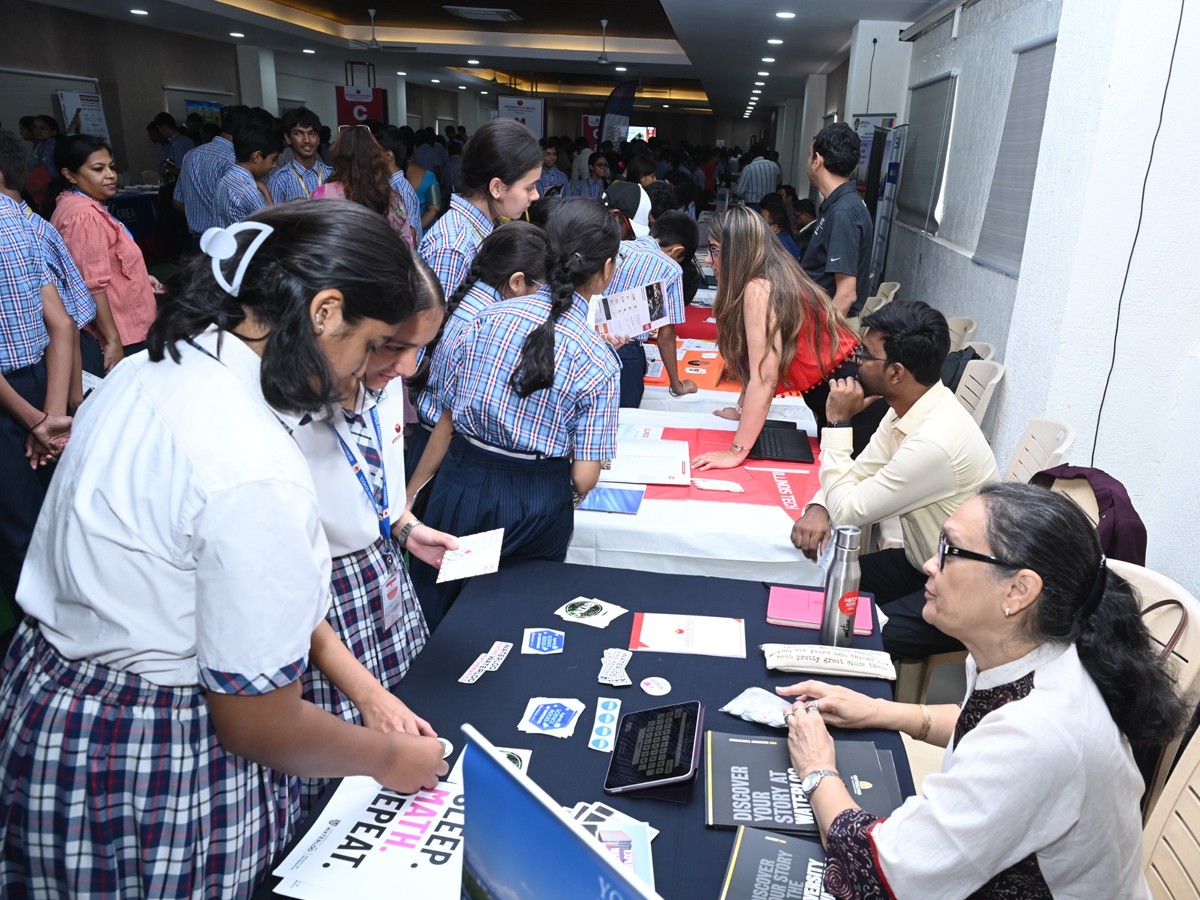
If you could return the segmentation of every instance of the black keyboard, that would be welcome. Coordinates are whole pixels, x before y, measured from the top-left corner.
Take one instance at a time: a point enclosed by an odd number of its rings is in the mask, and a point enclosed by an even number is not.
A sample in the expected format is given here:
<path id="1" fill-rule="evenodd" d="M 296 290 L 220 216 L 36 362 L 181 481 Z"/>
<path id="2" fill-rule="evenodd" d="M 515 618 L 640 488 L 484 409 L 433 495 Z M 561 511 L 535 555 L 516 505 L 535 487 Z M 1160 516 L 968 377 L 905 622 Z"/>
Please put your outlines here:
<path id="1" fill-rule="evenodd" d="M 762 459 L 808 463 L 814 462 L 811 446 L 806 432 L 795 428 L 768 428 L 763 429 L 748 455 L 751 459 Z"/>
<path id="2" fill-rule="evenodd" d="M 678 744 L 682 736 L 680 722 L 684 714 L 683 709 L 676 709 L 672 712 L 659 714 L 639 732 L 632 758 L 632 763 L 643 775 L 650 776 L 671 774 L 676 769 Z"/>

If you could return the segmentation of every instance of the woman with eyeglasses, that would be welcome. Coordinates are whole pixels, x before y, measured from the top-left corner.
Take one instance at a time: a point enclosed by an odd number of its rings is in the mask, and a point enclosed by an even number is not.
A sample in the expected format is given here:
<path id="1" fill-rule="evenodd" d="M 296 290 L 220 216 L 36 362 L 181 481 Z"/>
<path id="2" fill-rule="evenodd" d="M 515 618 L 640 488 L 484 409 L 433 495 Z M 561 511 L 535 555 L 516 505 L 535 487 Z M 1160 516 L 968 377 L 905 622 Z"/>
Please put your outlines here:
<path id="1" fill-rule="evenodd" d="M 543 157 L 539 142 L 524 125 L 511 119 L 493 119 L 481 126 L 468 140 L 464 148 L 461 163 L 461 192 L 452 195 L 449 210 L 430 227 L 420 244 L 419 252 L 437 274 L 447 297 L 455 292 L 466 276 L 479 245 L 500 223 L 522 217 L 538 197 L 537 187 L 541 174 Z"/>
<path id="2" fill-rule="evenodd" d="M 340 126 L 336 140 L 331 149 L 330 159 L 333 171 L 326 181 L 313 191 L 312 199 L 348 199 L 384 217 L 391 229 L 401 236 L 410 247 L 415 244 L 414 230 L 408 221 L 403 197 L 391 187 L 387 162 L 382 149 L 367 125 Z"/>
<path id="3" fill-rule="evenodd" d="M 571 188 L 571 197 L 600 200 L 610 182 L 610 166 L 607 155 L 601 151 L 593 151 L 588 158 L 588 177 L 575 182 Z"/>
<path id="4" fill-rule="evenodd" d="M 725 370 L 744 386 L 737 407 L 718 411 L 718 415 L 740 421 L 729 449 L 701 454 L 691 464 L 701 470 L 731 468 L 741 465 L 759 436 L 775 396 L 801 393 L 817 421 L 818 435 L 826 424 L 825 405 L 831 378 L 855 377 L 857 370 L 853 358 L 858 341 L 824 291 L 814 284 L 778 240 L 760 214 L 746 207 L 732 207 L 709 223 L 709 252 L 718 283 L 713 309 Z M 869 440 L 869 430 L 860 444 Z"/>
<path id="5" fill-rule="evenodd" d="M 417 373 L 407 381 L 416 398 L 418 423 L 409 436 L 406 454 L 410 506 L 420 512 L 424 505 L 414 506 L 418 490 L 427 496 L 449 445 L 452 433 L 451 418 L 445 414 L 443 386 L 447 377 L 447 359 L 459 336 L 479 312 L 503 300 L 531 295 L 547 280 L 547 242 L 542 229 L 527 222 L 516 221 L 503 224 L 484 239 L 463 282 L 447 302 L 443 329 L 427 348 Z"/>
<path id="6" fill-rule="evenodd" d="M 812 680 L 778 690 L 797 699 L 788 715 L 790 760 L 815 813 L 828 856 L 824 889 L 837 898 L 908 897 L 935 898 L 1006 897 L 1149 898 L 1142 870 L 1141 797 L 1144 787 L 1132 750 L 1165 746 L 1184 724 L 1186 711 L 1143 623 L 1135 590 L 1107 567 L 1095 529 L 1074 502 L 1045 488 L 994 482 L 947 519 L 936 556 L 927 561 L 924 619 L 968 647 L 966 703 L 931 706 L 890 702 Z M 837 759 L 827 727 L 896 729 L 947 749 L 941 772 L 927 777 L 921 790 L 886 819 L 875 819 L 857 806 L 836 771 Z"/>

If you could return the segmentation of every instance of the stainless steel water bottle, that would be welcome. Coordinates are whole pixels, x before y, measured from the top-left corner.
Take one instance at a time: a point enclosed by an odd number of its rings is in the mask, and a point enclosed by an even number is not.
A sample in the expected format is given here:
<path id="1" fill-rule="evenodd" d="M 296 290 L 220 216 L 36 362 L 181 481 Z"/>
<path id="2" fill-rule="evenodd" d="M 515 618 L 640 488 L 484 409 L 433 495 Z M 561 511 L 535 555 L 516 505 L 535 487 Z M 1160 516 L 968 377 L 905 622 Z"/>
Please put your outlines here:
<path id="1" fill-rule="evenodd" d="M 854 621 L 859 595 L 861 572 L 859 562 L 859 555 L 861 543 L 861 529 L 855 526 L 840 526 L 833 530 L 834 552 L 825 580 L 824 608 L 820 631 L 820 642 L 832 646 L 847 647 L 852 643 Z"/>

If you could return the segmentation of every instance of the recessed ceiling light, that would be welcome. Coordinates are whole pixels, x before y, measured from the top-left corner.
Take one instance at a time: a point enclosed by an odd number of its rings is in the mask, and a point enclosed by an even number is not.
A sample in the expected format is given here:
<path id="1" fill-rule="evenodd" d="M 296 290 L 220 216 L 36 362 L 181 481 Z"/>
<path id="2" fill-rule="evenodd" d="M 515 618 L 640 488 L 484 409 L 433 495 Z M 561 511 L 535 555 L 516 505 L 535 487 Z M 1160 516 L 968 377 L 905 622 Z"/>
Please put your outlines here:
<path id="1" fill-rule="evenodd" d="M 771 45 L 780 45 L 784 42 L 780 39 L 776 39 L 767 39 L 767 43 Z"/>
<path id="2" fill-rule="evenodd" d="M 317 52 L 313 49 L 310 49 L 306 48 L 301 51 L 305 54 L 314 54 Z"/>
<path id="3" fill-rule="evenodd" d="M 783 19 L 791 19 L 795 18 L 796 13 L 790 12 L 777 12 L 776 17 Z"/>
<path id="4" fill-rule="evenodd" d="M 441 83 L 439 79 L 431 79 L 431 83 L 437 84 Z"/>
<path id="5" fill-rule="evenodd" d="M 766 71 L 760 71 L 756 74 L 761 77 L 768 77 L 770 73 Z"/>
<path id="6" fill-rule="evenodd" d="M 143 16 L 148 15 L 148 11 L 141 9 L 130 9 L 130 13 L 136 15 Z"/>
<path id="7" fill-rule="evenodd" d="M 669 105 L 670 104 L 662 104 L 663 108 L 670 108 Z"/>
<path id="8" fill-rule="evenodd" d="M 765 86 L 765 82 L 759 81 L 754 82 L 754 86 L 760 87 Z"/>
<path id="9" fill-rule="evenodd" d="M 625 72 L 627 71 L 627 67 L 620 66 L 616 67 L 615 67 L 614 71 L 621 72 Z"/>
<path id="10" fill-rule="evenodd" d="M 480 61 L 477 59 L 469 59 L 468 58 L 467 63 L 471 65 L 478 65 Z"/>
<path id="11" fill-rule="evenodd" d="M 764 57 L 761 61 L 765 63 L 774 63 L 776 59 L 769 57 Z"/>
<path id="12" fill-rule="evenodd" d="M 398 71 L 395 73 L 399 76 L 406 76 L 407 74 L 406 72 L 402 71 Z"/>
<path id="13" fill-rule="evenodd" d="M 461 85 L 457 87 L 461 90 L 465 90 L 468 88 L 467 87 L 463 85 Z"/>
<path id="14" fill-rule="evenodd" d="M 243 38 L 246 36 L 242 33 L 238 32 L 229 32 L 230 36 L 234 38 Z"/>
<path id="15" fill-rule="evenodd" d="M 758 89 L 754 89 L 751 93 L 757 95 L 763 93 Z"/>
<path id="16" fill-rule="evenodd" d="M 484 90 L 482 90 L 480 91 L 481 95 L 487 95 L 488 93 L 488 91 Z"/>

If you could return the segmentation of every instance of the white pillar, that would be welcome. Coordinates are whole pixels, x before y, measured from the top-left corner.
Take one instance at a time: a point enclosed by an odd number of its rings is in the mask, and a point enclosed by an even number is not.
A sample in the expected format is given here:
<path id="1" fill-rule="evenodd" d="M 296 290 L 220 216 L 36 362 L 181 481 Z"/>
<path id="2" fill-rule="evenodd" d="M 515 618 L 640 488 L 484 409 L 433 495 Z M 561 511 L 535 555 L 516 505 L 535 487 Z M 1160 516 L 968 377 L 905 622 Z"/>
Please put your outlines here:
<path id="1" fill-rule="evenodd" d="M 238 44 L 236 50 L 238 84 L 241 101 L 245 105 L 262 107 L 273 115 L 278 115 L 279 109 L 275 67 L 274 52 L 269 49 Z"/>
<path id="2" fill-rule="evenodd" d="M 809 75 L 806 80 L 800 129 L 797 139 L 796 165 L 794 182 L 798 195 L 803 195 L 814 189 L 808 181 L 807 170 L 807 160 L 813 139 L 822 127 L 826 108 L 826 97 L 827 75 Z"/>
<path id="3" fill-rule="evenodd" d="M 912 43 L 900 41 L 898 33 L 910 23 L 862 20 L 856 24 L 852 33 L 847 84 L 845 118 L 852 123 L 854 116 L 866 113 L 903 115 L 907 101 L 909 64 L 911 59 Z"/>
<path id="4" fill-rule="evenodd" d="M 994 439 L 998 460 L 1009 459 L 1030 417 L 1064 418 L 1079 432 L 1066 461 L 1080 465 L 1095 464 L 1124 483 L 1149 532 L 1148 564 L 1195 591 L 1200 587 L 1200 556 L 1195 551 L 1195 535 L 1200 526 L 1200 496 L 1195 477 L 1195 435 L 1200 409 L 1200 305 L 1194 302 L 1193 252 L 1197 242 L 1195 192 L 1184 188 L 1195 169 L 1192 112 L 1200 103 L 1200 8 L 1187 6 L 1172 63 L 1181 3 L 1160 4 L 1155 15 L 1148 15 L 1143 0 L 1064 0 L 1019 280 L 1007 344 L 1006 372 Z"/>
<path id="5" fill-rule="evenodd" d="M 407 105 L 406 76 L 385 76 L 383 87 L 387 88 L 389 97 L 388 110 L 391 125 L 401 127 L 407 124 L 407 118 L 408 110 Z"/>

